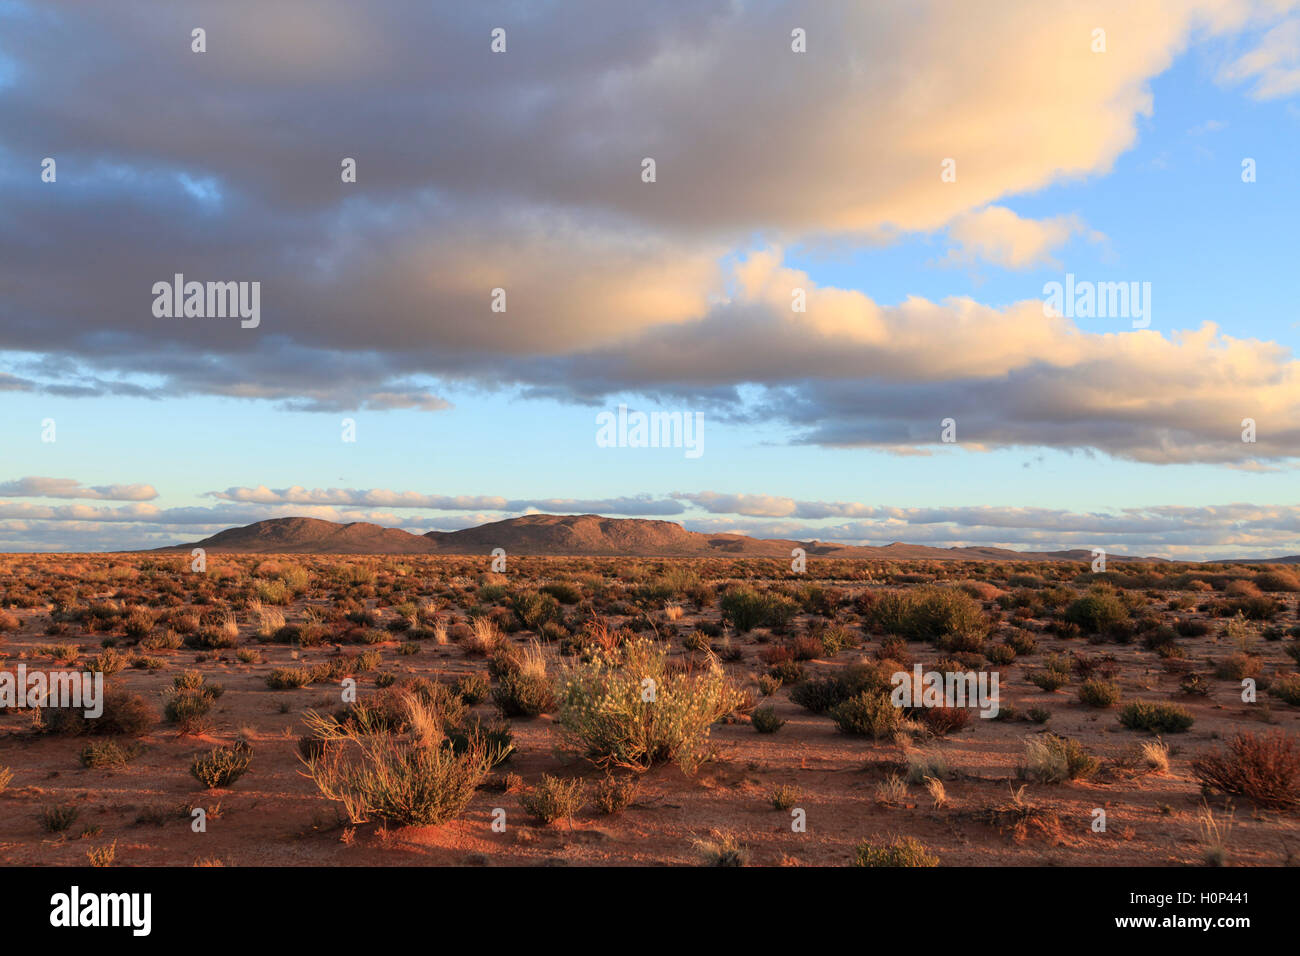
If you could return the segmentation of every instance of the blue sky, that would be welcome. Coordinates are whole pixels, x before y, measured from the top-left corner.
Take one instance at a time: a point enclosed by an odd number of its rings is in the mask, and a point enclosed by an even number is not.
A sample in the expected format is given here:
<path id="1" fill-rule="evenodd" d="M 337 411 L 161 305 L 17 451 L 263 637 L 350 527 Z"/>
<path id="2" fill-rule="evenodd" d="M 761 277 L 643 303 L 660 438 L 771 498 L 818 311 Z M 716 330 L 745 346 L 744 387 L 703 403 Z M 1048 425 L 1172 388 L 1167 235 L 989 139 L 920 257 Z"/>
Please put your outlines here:
<path id="1" fill-rule="evenodd" d="M 444 135 L 357 128 L 335 133 L 326 116 L 338 70 L 388 97 L 397 129 L 423 114 L 425 93 L 455 115 L 473 106 L 476 59 L 455 80 L 432 77 L 388 47 L 409 16 L 394 4 L 354 39 L 344 6 L 325 5 L 319 35 L 302 40 L 285 24 L 282 44 L 305 46 L 293 75 L 270 64 L 265 45 L 214 23 L 208 52 L 190 53 L 187 16 L 161 18 L 132 3 L 117 25 L 57 2 L 38 25 L 12 2 L 0 10 L 0 118 L 0 251 L 14 253 L 0 277 L 0 442 L 0 550 L 159 546 L 258 518 L 300 513 L 426 529 L 459 527 L 516 513 L 498 508 L 380 508 L 349 492 L 369 490 L 598 503 L 637 495 L 671 505 L 687 527 L 863 542 L 985 543 L 1025 549 L 1087 546 L 1189 558 L 1300 553 L 1294 462 L 1300 451 L 1296 359 L 1300 313 L 1293 227 L 1300 216 L 1297 98 L 1257 92 L 1292 60 L 1233 73 L 1290 16 L 1250 9 L 1236 27 L 1124 28 L 1122 5 L 1097 5 L 1112 44 L 1151 43 L 1150 66 L 1128 60 L 1098 81 L 1093 60 L 1055 81 L 1079 100 L 1077 116 L 1026 96 L 1022 112 L 972 98 L 962 115 L 994 117 L 983 130 L 943 109 L 903 118 L 847 94 L 801 125 L 812 141 L 842 137 L 855 109 L 881 137 L 857 165 L 830 147 L 824 177 L 760 168 L 705 211 L 697 200 L 646 205 L 593 175 L 588 197 L 559 164 L 492 180 L 481 168 L 520 162 L 481 128 L 440 166 Z M 1127 320 L 1081 317 L 1037 352 L 1032 339 L 945 373 L 938 358 L 1018 336 L 1048 283 L 1064 276 L 1151 283 L 1153 334 L 1170 341 L 1207 323 L 1250 345 L 1243 359 L 1183 348 L 1159 359 L 1161 387 L 1151 385 Z M 572 141 L 609 132 L 583 123 L 579 89 L 653 57 L 612 12 L 601 30 L 609 63 L 563 73 L 558 49 L 521 52 L 520 74 L 486 103 L 551 103 Z M 154 319 L 147 286 L 180 270 L 212 279 L 263 279 L 264 322 L 257 331 Z M 705 451 L 596 447 L 595 414 L 623 402 L 634 409 L 701 412 Z M 960 223 L 994 206 L 1024 225 L 1071 219 L 1073 235 L 1044 243 L 1029 266 L 962 247 Z M 684 177 L 696 162 L 686 136 L 706 119 L 665 79 L 649 86 L 665 177 Z M 661 53 L 683 43 L 712 56 L 718 20 L 752 38 L 819 15 L 797 3 L 756 12 L 713 12 L 690 35 L 666 25 L 651 46 Z M 83 44 L 105 30 L 84 71 L 119 62 L 111 112 L 66 81 L 41 84 L 30 57 Z M 914 328 L 907 300 L 969 300 L 989 326 L 948 335 L 941 313 L 924 341 L 898 346 Z M 728 103 L 753 103 L 754 125 L 780 121 L 784 90 L 752 82 L 726 59 L 715 67 Z M 897 190 L 862 186 L 879 154 L 909 171 L 916 128 L 936 141 L 932 174 L 901 173 Z M 784 269 L 825 294 L 809 328 L 793 328 L 771 301 L 789 300 Z M 502 281 L 527 316 L 464 315 L 469 274 L 483 291 Z M 1041 386 L 1014 391 L 1045 364 L 1060 367 L 1060 408 L 1032 425 L 1014 412 L 1041 401 Z M 122 500 L 14 484 L 23 478 L 68 479 L 85 487 L 146 484 L 156 495 Z M 216 131 L 157 128 L 149 116 L 188 107 L 216 116 Z M 838 93 L 843 70 L 812 30 L 820 79 L 787 80 Z M 931 198 L 947 148 L 958 154 L 961 199 Z M 443 25 L 474 43 L 504 7 Z M 1006 46 L 1028 48 L 1077 25 L 1041 22 Z M 303 118 L 268 127 L 256 103 L 300 104 Z M 337 184 L 337 156 L 360 153 L 358 193 Z M 1260 446 L 1235 447 L 1232 422 L 1259 414 Z M 523 307 L 504 254 L 531 255 Z M 1080 381 L 1101 381 L 1113 398 L 1072 405 Z M 937 410 L 952 407 L 960 441 L 940 445 Z M 727 271 L 770 254 L 754 289 Z M 131 58 L 184 26 L 151 67 Z M 860 43 L 883 42 L 855 12 L 842 8 Z M 888 335 L 883 343 L 855 328 L 880 309 Z M 715 119 L 728 144 L 750 135 L 733 115 Z M 334 503 L 303 505 L 286 488 L 328 491 Z M 176 97 L 148 101 L 168 70 L 176 75 Z M 41 156 L 59 158 L 58 183 L 39 181 Z M 272 493 L 240 503 L 210 493 L 261 488 Z M 627 156 L 656 148 L 629 125 Z M 534 38 L 550 27 L 537 13 L 515 35 Z M 397 65 L 386 74 L 366 65 L 378 47 Z M 974 187 L 963 179 L 970 150 L 983 158 Z M 694 359 L 715 353 L 735 359 L 690 372 Z M 564 297 L 590 273 L 599 276 L 575 304 Z M 522 153 L 538 134 L 522 122 L 514 143 Z M 341 419 L 356 419 L 357 442 L 340 441 Z M 841 505 L 834 517 L 811 519 L 813 503 Z M 1242 158 L 1257 161 L 1257 182 L 1241 182 Z M 887 21 L 905 52 L 913 29 Z M 42 420 L 56 420 L 57 441 L 41 442 Z M 786 209 L 769 197 L 784 188 L 799 198 Z M 422 150 L 432 174 L 402 164 Z M 756 161 L 737 151 L 736 179 Z M 967 408 L 974 388 L 994 407 Z M 544 167 L 555 151 L 540 143 L 535 162 Z M 983 134 L 1004 144 L 982 156 Z"/>

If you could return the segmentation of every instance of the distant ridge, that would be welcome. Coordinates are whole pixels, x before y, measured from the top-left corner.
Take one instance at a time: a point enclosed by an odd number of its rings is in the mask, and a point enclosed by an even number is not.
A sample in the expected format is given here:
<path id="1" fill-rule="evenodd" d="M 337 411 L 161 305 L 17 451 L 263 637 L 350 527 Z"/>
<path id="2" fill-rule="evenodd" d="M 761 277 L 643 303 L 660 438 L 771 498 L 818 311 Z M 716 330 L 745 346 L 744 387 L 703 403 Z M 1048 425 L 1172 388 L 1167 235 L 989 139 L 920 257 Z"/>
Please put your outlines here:
<path id="1" fill-rule="evenodd" d="M 229 529 L 199 541 L 156 550 L 181 551 L 197 547 L 217 553 L 421 554 L 486 555 L 498 547 L 513 555 L 666 557 L 739 556 L 790 558 L 793 548 L 804 548 L 808 557 L 913 560 L 1062 561 L 1091 562 L 1093 553 L 1085 549 L 1027 552 L 988 547 L 942 548 L 897 542 L 882 547 L 842 545 L 828 542 L 754 538 L 739 534 L 693 532 L 672 521 L 582 515 L 531 514 L 452 532 L 432 531 L 422 535 L 362 522 L 345 524 L 304 517 L 277 518 Z M 1300 555 L 1273 559 L 1238 559 L 1239 563 L 1300 563 Z M 1108 554 L 1108 561 L 1121 562 L 1168 560 Z"/>

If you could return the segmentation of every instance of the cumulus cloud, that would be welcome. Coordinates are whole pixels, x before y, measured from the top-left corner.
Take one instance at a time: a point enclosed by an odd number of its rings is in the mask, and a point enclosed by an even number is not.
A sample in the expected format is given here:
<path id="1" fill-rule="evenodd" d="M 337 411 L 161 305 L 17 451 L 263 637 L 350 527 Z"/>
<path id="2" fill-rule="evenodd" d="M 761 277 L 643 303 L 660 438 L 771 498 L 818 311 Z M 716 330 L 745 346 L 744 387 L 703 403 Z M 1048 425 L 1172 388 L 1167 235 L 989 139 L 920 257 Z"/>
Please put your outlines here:
<path id="1" fill-rule="evenodd" d="M 14 76 L 0 101 L 6 217 L 0 221 L 0 348 L 33 356 L 0 377 L 0 388 L 150 398 L 203 394 L 267 400 L 300 410 L 447 408 L 438 383 L 460 379 L 580 402 L 631 388 L 730 406 L 729 415 L 792 422 L 806 441 L 924 453 L 941 417 L 957 417 L 962 443 L 1090 448 L 1145 461 L 1239 461 L 1231 436 L 1246 415 L 1261 422 L 1257 458 L 1296 455 L 1295 368 L 1279 347 L 1200 331 L 1101 336 L 1041 318 L 1033 302 L 993 309 L 968 300 L 877 305 L 863 292 L 819 288 L 806 317 L 790 313 L 790 273 L 763 251 L 783 244 L 948 231 L 956 255 L 1018 268 L 1039 264 L 1084 225 L 1067 217 L 1024 220 L 998 203 L 1059 181 L 1103 173 L 1136 140 L 1137 120 L 1153 110 L 1148 83 L 1191 43 L 1277 18 L 1276 0 L 1108 0 L 1085 7 L 1018 0 L 972 6 L 925 1 L 908 9 L 838 0 L 766 5 L 670 0 L 650 6 L 586 0 L 559 5 L 312 2 L 266 5 L 245 0 L 203 7 L 210 52 L 195 57 L 185 43 L 197 6 L 126 0 L 108 7 L 52 0 L 39 6 L 6 5 L 0 49 Z M 261 281 L 264 319 L 256 331 L 219 319 L 154 319 L 149 289 L 179 271 L 192 279 Z M 58 186 L 36 182 L 21 157 L 55 154 Z M 507 23 L 509 54 L 489 53 L 488 30 Z M 789 54 L 790 24 L 807 29 L 809 53 Z M 1097 57 L 1088 46 L 1095 25 L 1106 23 L 1109 52 Z M 356 157 L 359 182 L 342 187 L 337 163 Z M 1278 57 L 1244 63 L 1234 76 L 1260 76 Z M 742 408 L 740 388 L 767 389 L 767 400 Z M 656 159 L 657 182 L 640 181 L 643 157 Z M 490 311 L 492 288 L 508 292 L 507 311 Z M 956 159 L 957 181 L 940 182 L 940 162 Z"/>
<path id="2" fill-rule="evenodd" d="M 38 497 L 129 501 L 145 501 L 157 498 L 158 493 L 153 486 L 146 484 L 125 484 L 88 487 L 73 479 L 30 476 L 0 483 L 0 496 L 17 497 Z"/>
<path id="3" fill-rule="evenodd" d="M 1225 335 L 1213 323 L 1167 335 L 1154 329 L 1090 333 L 1062 316 L 1046 316 L 1041 298 L 993 308 L 963 297 L 934 302 L 916 296 L 888 307 L 857 291 L 817 286 L 806 273 L 783 266 L 779 250 L 754 254 L 736 266 L 733 295 L 696 323 L 648 332 L 625 350 L 601 350 L 554 364 L 549 384 L 558 390 L 585 381 L 694 396 L 749 383 L 760 383 L 762 397 L 750 403 L 749 416 L 794 425 L 798 441 L 821 445 L 871 447 L 895 453 L 942 450 L 940 422 L 955 418 L 957 442 L 966 450 L 1029 446 L 1101 451 L 1117 457 L 1152 463 L 1214 462 L 1234 465 L 1300 456 L 1300 363 L 1280 344 Z M 790 289 L 806 290 L 807 313 L 791 313 Z M 1242 442 L 1243 419 L 1255 420 L 1257 442 Z"/>
<path id="4" fill-rule="evenodd" d="M 1076 235 L 1087 235 L 1093 242 L 1104 238 L 1101 234 L 1089 230 L 1078 216 L 1067 215 L 1041 220 L 1025 219 L 1006 207 L 991 206 L 958 215 L 948 226 L 948 238 L 955 244 L 945 260 L 951 263 L 972 264 L 979 260 L 1013 269 L 1024 269 L 1040 265 L 1059 265 L 1052 253 Z"/>

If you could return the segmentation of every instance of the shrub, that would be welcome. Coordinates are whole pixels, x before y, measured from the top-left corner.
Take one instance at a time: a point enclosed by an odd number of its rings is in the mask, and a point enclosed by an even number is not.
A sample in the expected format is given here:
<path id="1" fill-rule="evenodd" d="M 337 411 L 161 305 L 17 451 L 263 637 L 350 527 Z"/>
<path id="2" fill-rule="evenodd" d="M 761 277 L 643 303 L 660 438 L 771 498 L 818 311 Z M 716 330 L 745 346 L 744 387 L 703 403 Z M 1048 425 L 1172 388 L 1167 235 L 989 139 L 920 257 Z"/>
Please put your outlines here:
<path id="1" fill-rule="evenodd" d="M 518 799 L 522 808 L 531 815 L 545 824 L 549 824 L 561 818 L 571 819 L 585 804 L 584 784 L 579 778 L 567 781 L 544 774 L 540 783 L 532 791 L 521 794 Z"/>
<path id="2" fill-rule="evenodd" d="M 787 721 L 778 717 L 771 706 L 755 708 L 751 715 L 751 724 L 757 732 L 765 734 L 776 733 Z"/>
<path id="3" fill-rule="evenodd" d="M 1046 692 L 1054 692 L 1071 681 L 1069 674 L 1063 671 L 1047 668 L 1048 669 L 1037 670 L 1028 675 L 1031 682 Z"/>
<path id="4" fill-rule="evenodd" d="M 87 662 L 87 670 L 93 673 L 102 673 L 107 677 L 119 673 L 127 666 L 128 657 L 109 647 L 96 657 Z"/>
<path id="5" fill-rule="evenodd" d="M 556 698 L 550 681 L 544 673 L 539 675 L 520 671 L 512 671 L 502 675 L 497 686 L 492 692 L 493 699 L 504 717 L 534 717 L 555 708 Z"/>
<path id="6" fill-rule="evenodd" d="M 1042 783 L 1057 783 L 1091 776 L 1099 767 L 1099 761 L 1088 753 L 1081 743 L 1073 739 L 1049 733 L 1037 738 L 1026 739 L 1025 761 L 1021 768 L 1021 774 Z"/>
<path id="7" fill-rule="evenodd" d="M 793 600 L 783 595 L 770 592 L 758 592 L 746 585 L 740 585 L 729 590 L 721 597 L 720 606 L 723 616 L 742 633 L 759 626 L 782 627 L 789 623 L 798 611 L 798 607 Z"/>
<path id="8" fill-rule="evenodd" d="M 895 837 L 889 844 L 878 845 L 865 840 L 859 843 L 855 850 L 854 866 L 862 867 L 935 867 L 939 865 L 939 858 L 918 841 L 911 837 Z"/>
<path id="9" fill-rule="evenodd" d="M 301 758 L 314 782 L 327 799 L 341 803 L 351 823 L 363 823 L 374 817 L 404 825 L 439 825 L 461 814 L 501 754 L 476 733 L 468 734 L 460 750 L 446 743 L 439 729 L 440 718 L 414 694 L 406 693 L 397 700 L 409 725 L 423 729 L 403 741 L 354 721 L 344 722 L 309 711 L 303 716 L 313 737 L 331 744 L 313 756 Z"/>
<path id="10" fill-rule="evenodd" d="M 554 598 L 562 604 L 569 605 L 577 604 L 582 598 L 582 590 L 576 585 L 569 582 L 554 582 L 543 586 L 538 590 Z"/>
<path id="11" fill-rule="evenodd" d="M 1286 809 L 1300 805 L 1300 753 L 1289 738 L 1279 731 L 1263 736 L 1247 733 L 1236 736 L 1229 744 L 1226 751 L 1201 757 L 1192 762 L 1192 772 L 1204 786 L 1232 795 L 1247 797 L 1263 806 L 1278 809 Z"/>
<path id="12" fill-rule="evenodd" d="M 814 635 L 822 644 L 822 653 L 827 657 L 833 657 L 843 649 L 856 644 L 856 637 L 848 628 L 839 624 L 831 624 L 822 629 Z"/>
<path id="13" fill-rule="evenodd" d="M 554 689 L 548 676 L 545 656 L 539 644 L 535 640 L 531 646 L 499 659 L 495 657 L 492 663 L 500 672 L 498 685 L 493 691 L 493 698 L 504 717 L 517 716 L 534 717 L 544 712 L 554 710 L 556 703 Z"/>
<path id="14" fill-rule="evenodd" d="M 1293 674 L 1280 679 L 1270 687 L 1270 693 L 1292 706 L 1300 706 L 1300 675 Z"/>
<path id="15" fill-rule="evenodd" d="M 1117 594 L 1108 589 L 1096 588 L 1091 592 L 1071 602 L 1064 612 L 1064 620 L 1068 623 L 1074 624 L 1086 633 L 1104 633 L 1128 620 L 1130 612 Z"/>
<path id="16" fill-rule="evenodd" d="M 813 713 L 823 713 L 846 699 L 841 683 L 834 678 L 825 677 L 823 678 L 813 678 L 798 684 L 790 690 L 790 699 L 799 706 Z"/>
<path id="17" fill-rule="evenodd" d="M 902 712 L 893 705 L 888 695 L 869 691 L 864 691 L 841 703 L 831 710 L 830 714 L 840 731 L 846 734 L 868 736 L 878 740 L 891 737 L 902 726 Z"/>
<path id="18" fill-rule="evenodd" d="M 921 783 L 928 778 L 945 779 L 951 776 L 951 769 L 946 754 L 938 748 L 909 751 L 906 755 L 906 783 Z"/>
<path id="19" fill-rule="evenodd" d="M 1188 673 L 1180 681 L 1180 691 L 1184 694 L 1192 696 L 1208 696 L 1211 689 L 1209 682 L 1201 674 Z"/>
<path id="20" fill-rule="evenodd" d="M 217 747 L 207 754 L 197 754 L 191 765 L 191 773 L 199 783 L 207 789 L 225 788 L 232 784 L 246 772 L 251 762 L 251 748 L 242 743 L 231 747 Z"/>
<path id="21" fill-rule="evenodd" d="M 164 707 L 164 716 L 167 722 L 177 725 L 183 734 L 195 734 L 203 732 L 209 726 L 206 717 L 213 703 L 213 697 L 200 689 L 181 689 L 173 692 L 166 701 Z"/>
<path id="22" fill-rule="evenodd" d="M 157 715 L 141 695 L 114 688 L 106 688 L 103 695 L 103 713 L 97 718 L 87 718 L 82 707 L 42 707 L 39 712 L 39 727 L 42 732 L 71 736 L 91 735 L 96 736 L 121 735 L 138 737 L 144 735 L 157 720 Z"/>
<path id="23" fill-rule="evenodd" d="M 1031 656 L 1037 651 L 1037 640 L 1031 632 L 1023 630 L 1012 631 L 1006 642 L 1011 646 L 1018 655 Z"/>
<path id="24" fill-rule="evenodd" d="M 454 691 L 466 705 L 472 706 L 480 703 L 486 699 L 490 691 L 488 679 L 482 674 L 478 672 L 472 672 L 458 677 L 453 686 Z"/>
<path id="25" fill-rule="evenodd" d="M 93 769 L 108 767 L 117 768 L 124 767 L 130 760 L 134 759 L 138 752 L 135 747 L 125 747 L 115 742 L 111 741 L 89 741 L 83 748 L 80 755 L 81 762 L 84 767 Z"/>
<path id="26" fill-rule="evenodd" d="M 1096 708 L 1108 708 L 1114 706 L 1120 699 L 1122 693 L 1117 683 L 1093 678 L 1083 682 L 1079 689 L 1079 699 L 1084 705 Z"/>
<path id="27" fill-rule="evenodd" d="M 740 841 L 736 834 L 715 829 L 710 831 L 709 840 L 695 840 L 695 846 L 706 866 L 725 867 L 743 867 L 748 863 L 749 851 Z"/>
<path id="28" fill-rule="evenodd" d="M 960 731 L 969 723 L 971 711 L 968 707 L 945 707 L 924 707 L 920 713 L 921 721 L 931 733 L 937 736 L 943 736 Z"/>
<path id="29" fill-rule="evenodd" d="M 115 859 L 117 845 L 117 841 L 115 840 L 110 844 L 88 850 L 86 854 L 89 862 L 92 867 L 107 867 L 112 865 Z"/>
<path id="30" fill-rule="evenodd" d="M 781 811 L 788 811 L 796 806 L 802 795 L 800 788 L 792 785 L 781 785 L 774 789 L 771 795 L 771 802 L 773 809 Z"/>
<path id="31" fill-rule="evenodd" d="M 1300 592 L 1300 578 L 1288 571 L 1279 570 L 1263 572 L 1257 575 L 1254 580 L 1255 585 L 1262 591 L 1277 592 Z"/>
<path id="32" fill-rule="evenodd" d="M 1156 733 L 1171 733 L 1184 732 L 1192 726 L 1194 719 L 1190 713 L 1183 708 L 1173 704 L 1138 701 L 1127 704 L 1120 712 L 1119 719 L 1122 725 L 1129 729 L 1144 730 Z"/>
<path id="33" fill-rule="evenodd" d="M 68 830 L 75 821 L 79 815 L 79 808 L 71 804 L 43 806 L 40 812 L 39 819 L 43 829 L 47 832 L 58 833 Z"/>
<path id="34" fill-rule="evenodd" d="M 298 689 L 313 682 L 313 672 L 305 668 L 282 667 L 273 669 L 265 678 L 267 686 L 273 690 Z"/>
<path id="35" fill-rule="evenodd" d="M 546 623 L 557 620 L 561 615 L 559 603 L 551 594 L 534 591 L 527 591 L 512 598 L 512 609 L 521 626 L 538 633 Z"/>
<path id="36" fill-rule="evenodd" d="M 990 629 L 980 603 L 959 589 L 928 585 L 914 591 L 888 591 L 880 594 L 868 613 L 868 619 L 877 630 L 911 640 L 939 641 L 945 638 L 960 638 L 968 642 L 981 641 Z M 953 646 L 953 650 L 978 648 Z"/>
<path id="37" fill-rule="evenodd" d="M 631 777 L 618 778 L 607 774 L 596 786 L 595 801 L 597 808 L 602 814 L 611 815 L 621 812 L 629 806 L 634 798 L 637 787 L 635 778 Z"/>
<path id="38" fill-rule="evenodd" d="M 1017 653 L 1014 647 L 1008 643 L 1001 643 L 990 647 L 985 651 L 986 657 L 990 663 L 1000 666 L 1005 666 L 1010 664 L 1015 660 Z"/>
<path id="39" fill-rule="evenodd" d="M 700 668 L 669 670 L 665 651 L 651 640 L 635 639 L 611 650 L 593 649 L 590 659 L 567 668 L 560 681 L 560 704 L 558 720 L 569 740 L 589 759 L 605 769 L 615 765 L 641 771 L 662 763 L 676 762 L 689 774 L 704 760 L 711 725 L 738 706 L 742 698 L 715 660 Z"/>
<path id="40" fill-rule="evenodd" d="M 1243 653 L 1234 653 L 1225 658 L 1216 668 L 1215 675 L 1219 679 L 1235 681 L 1239 681 L 1247 677 L 1257 677 L 1260 670 L 1260 662 L 1259 658 Z"/>

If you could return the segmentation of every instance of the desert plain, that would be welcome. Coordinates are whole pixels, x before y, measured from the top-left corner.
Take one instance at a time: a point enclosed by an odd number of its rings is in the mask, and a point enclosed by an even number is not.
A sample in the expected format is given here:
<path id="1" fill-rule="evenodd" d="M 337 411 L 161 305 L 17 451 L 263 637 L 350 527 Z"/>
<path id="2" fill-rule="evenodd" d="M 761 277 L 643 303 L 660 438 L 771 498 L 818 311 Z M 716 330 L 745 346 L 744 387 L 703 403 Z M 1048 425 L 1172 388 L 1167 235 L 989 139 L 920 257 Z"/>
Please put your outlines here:
<path id="1" fill-rule="evenodd" d="M 0 668 L 103 672 L 110 704 L 98 722 L 42 708 L 0 709 L 0 859 L 9 864 L 361 866 L 701 865 L 836 866 L 858 863 L 949 866 L 1292 865 L 1300 851 L 1295 740 L 1300 722 L 1300 579 L 1288 565 L 1126 563 L 1096 574 L 1082 561 L 885 561 L 809 559 L 800 573 L 786 560 L 763 557 L 513 557 L 496 573 L 489 555 L 208 554 L 201 573 L 186 552 L 0 556 Z M 997 674 L 999 714 L 992 720 L 969 708 L 900 709 L 885 701 L 891 676 L 920 665 L 927 671 Z"/>

